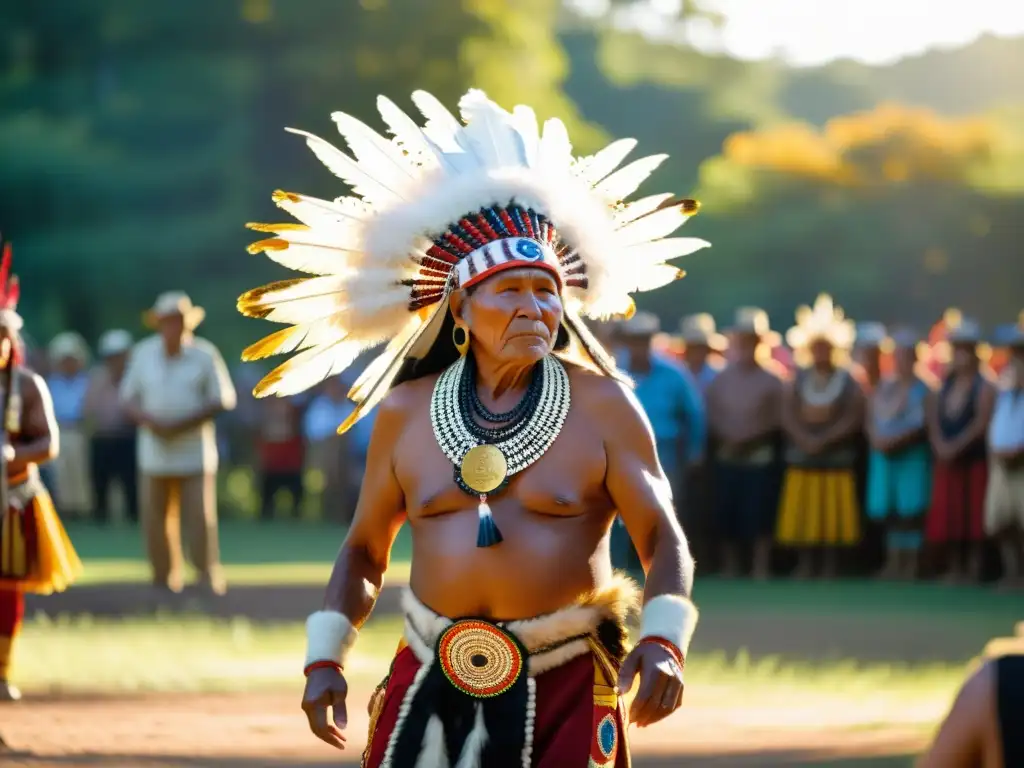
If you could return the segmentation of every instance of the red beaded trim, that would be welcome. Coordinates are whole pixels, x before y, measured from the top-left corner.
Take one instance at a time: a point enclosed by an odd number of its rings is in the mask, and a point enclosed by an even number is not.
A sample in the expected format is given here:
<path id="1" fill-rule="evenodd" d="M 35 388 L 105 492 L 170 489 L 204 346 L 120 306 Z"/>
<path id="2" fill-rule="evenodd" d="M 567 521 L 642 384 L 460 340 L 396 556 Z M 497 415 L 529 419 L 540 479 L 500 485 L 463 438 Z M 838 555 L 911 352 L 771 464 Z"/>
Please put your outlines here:
<path id="1" fill-rule="evenodd" d="M 343 672 L 343 667 L 339 663 L 329 660 L 319 660 L 308 664 L 304 669 L 304 675 L 308 677 L 311 672 L 317 669 L 332 668 L 339 672 Z"/>
<path id="2" fill-rule="evenodd" d="M 641 638 L 640 643 L 652 643 L 660 646 L 669 652 L 673 657 L 681 669 L 685 669 L 685 658 L 681 650 L 673 643 L 666 639 L 659 636 L 648 636 Z"/>

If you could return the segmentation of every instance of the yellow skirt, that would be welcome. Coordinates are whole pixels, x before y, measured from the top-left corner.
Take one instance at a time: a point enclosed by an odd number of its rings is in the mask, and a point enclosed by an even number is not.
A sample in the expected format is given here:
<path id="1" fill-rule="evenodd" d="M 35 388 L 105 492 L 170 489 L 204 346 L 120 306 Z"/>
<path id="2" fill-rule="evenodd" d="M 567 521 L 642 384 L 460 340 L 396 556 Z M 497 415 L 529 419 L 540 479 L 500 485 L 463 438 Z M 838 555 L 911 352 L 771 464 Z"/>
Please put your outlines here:
<path id="1" fill-rule="evenodd" d="M 777 524 L 777 540 L 780 544 L 791 546 L 853 545 L 859 543 L 861 536 L 860 511 L 856 493 L 854 472 L 850 469 L 814 469 L 791 467 L 786 471 Z"/>
<path id="2" fill-rule="evenodd" d="M 0 530 L 0 589 L 43 594 L 63 591 L 81 574 L 82 564 L 57 514 L 49 494 L 42 490 L 34 496 L 23 509 L 10 508 L 4 513 Z"/>

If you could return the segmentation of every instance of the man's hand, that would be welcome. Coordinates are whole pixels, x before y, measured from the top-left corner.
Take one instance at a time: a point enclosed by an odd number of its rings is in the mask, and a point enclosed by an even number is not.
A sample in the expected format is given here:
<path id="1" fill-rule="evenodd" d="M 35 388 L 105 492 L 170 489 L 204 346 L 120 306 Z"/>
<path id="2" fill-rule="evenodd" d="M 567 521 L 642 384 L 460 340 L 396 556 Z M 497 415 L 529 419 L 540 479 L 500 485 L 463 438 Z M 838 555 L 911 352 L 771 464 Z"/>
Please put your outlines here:
<path id="1" fill-rule="evenodd" d="M 958 452 L 955 445 L 948 441 L 940 441 L 936 447 L 935 452 L 938 459 L 945 462 L 951 461 L 956 458 Z"/>
<path id="2" fill-rule="evenodd" d="M 341 672 L 333 668 L 320 668 L 311 670 L 306 683 L 301 706 L 307 717 L 311 731 L 320 739 L 338 749 L 345 749 L 346 738 L 342 732 L 347 725 L 347 684 Z M 332 718 L 328 714 L 328 706 L 332 711 Z"/>
<path id="3" fill-rule="evenodd" d="M 4 461 L 9 464 L 15 461 L 16 457 L 16 452 L 14 446 L 9 443 L 4 443 L 3 447 L 3 451 Z"/>
<path id="4" fill-rule="evenodd" d="M 640 641 L 633 649 L 624 661 L 620 670 L 617 688 L 621 696 L 630 690 L 638 673 L 640 677 L 639 689 L 630 707 L 629 721 L 643 727 L 659 722 L 681 706 L 684 688 L 683 672 L 676 660 L 668 650 L 656 643 Z"/>

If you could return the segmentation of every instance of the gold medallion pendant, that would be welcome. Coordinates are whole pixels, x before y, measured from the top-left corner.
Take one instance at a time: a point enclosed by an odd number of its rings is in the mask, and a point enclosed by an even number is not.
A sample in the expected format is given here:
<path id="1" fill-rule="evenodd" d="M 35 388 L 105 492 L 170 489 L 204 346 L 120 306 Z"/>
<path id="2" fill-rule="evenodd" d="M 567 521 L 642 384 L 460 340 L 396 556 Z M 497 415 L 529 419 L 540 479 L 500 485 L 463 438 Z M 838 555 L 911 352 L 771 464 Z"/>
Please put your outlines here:
<path id="1" fill-rule="evenodd" d="M 482 444 L 470 449 L 463 457 L 460 468 L 460 474 L 463 481 L 468 487 L 478 494 L 485 495 L 490 493 L 501 486 L 508 474 L 508 463 L 502 451 L 494 445 Z"/>

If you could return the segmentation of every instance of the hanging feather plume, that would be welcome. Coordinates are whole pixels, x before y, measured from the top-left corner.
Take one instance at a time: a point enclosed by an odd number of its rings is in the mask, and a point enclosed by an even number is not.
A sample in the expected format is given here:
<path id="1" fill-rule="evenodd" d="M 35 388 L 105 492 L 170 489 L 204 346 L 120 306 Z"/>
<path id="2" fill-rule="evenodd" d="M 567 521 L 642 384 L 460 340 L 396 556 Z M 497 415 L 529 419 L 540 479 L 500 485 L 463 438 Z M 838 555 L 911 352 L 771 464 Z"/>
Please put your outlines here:
<path id="1" fill-rule="evenodd" d="M 237 303 L 241 313 L 286 325 L 244 350 L 245 360 L 295 353 L 257 386 L 257 396 L 294 394 L 344 370 L 363 351 L 386 341 L 386 349 L 366 368 L 349 393 L 359 404 L 343 428 L 354 423 L 384 398 L 394 382 L 409 374 L 405 362 L 427 355 L 448 315 L 448 295 L 458 282 L 456 266 L 471 258 L 495 257 L 483 245 L 506 238 L 533 238 L 558 256 L 547 266 L 560 272 L 572 356 L 583 365 L 616 376 L 614 361 L 587 329 L 580 316 L 599 318 L 630 314 L 635 308 L 630 291 L 654 289 L 683 275 L 670 261 L 709 245 L 703 239 L 668 237 L 697 210 L 695 204 L 662 194 L 627 200 L 665 158 L 658 154 L 621 165 L 637 144 L 632 138 L 616 141 L 592 155 L 576 160 L 563 122 L 553 118 L 540 125 L 533 110 L 523 105 L 507 112 L 477 90 L 470 90 L 457 105 L 461 121 L 432 95 L 421 90 L 411 94 L 422 124 L 383 96 L 376 102 L 389 134 L 385 136 L 344 112 L 332 115 L 351 155 L 313 134 L 290 128 L 355 195 L 326 200 L 289 192 L 275 192 L 274 199 L 297 223 L 247 225 L 265 236 L 248 248 L 309 277 L 279 281 L 243 294 Z"/>

